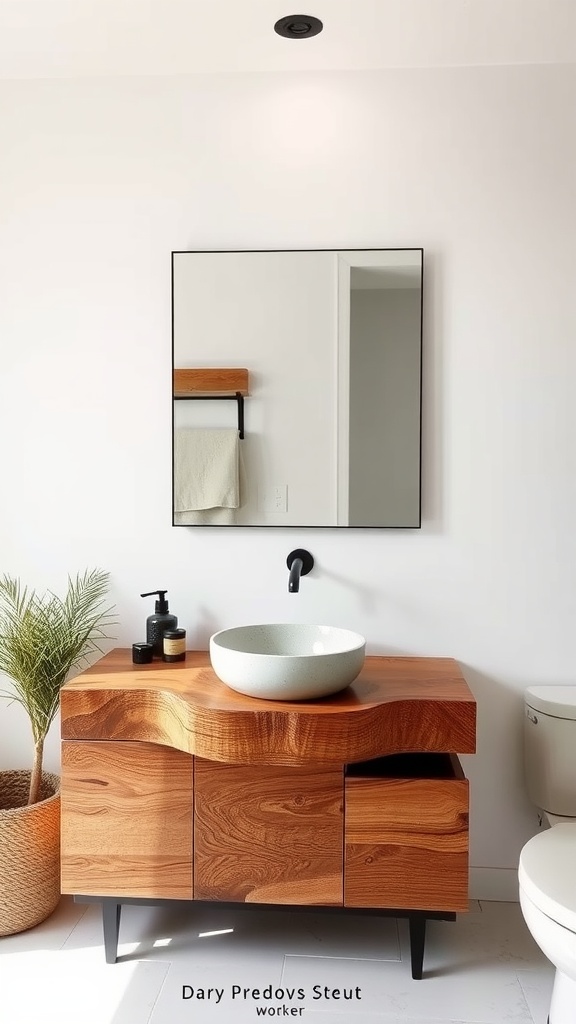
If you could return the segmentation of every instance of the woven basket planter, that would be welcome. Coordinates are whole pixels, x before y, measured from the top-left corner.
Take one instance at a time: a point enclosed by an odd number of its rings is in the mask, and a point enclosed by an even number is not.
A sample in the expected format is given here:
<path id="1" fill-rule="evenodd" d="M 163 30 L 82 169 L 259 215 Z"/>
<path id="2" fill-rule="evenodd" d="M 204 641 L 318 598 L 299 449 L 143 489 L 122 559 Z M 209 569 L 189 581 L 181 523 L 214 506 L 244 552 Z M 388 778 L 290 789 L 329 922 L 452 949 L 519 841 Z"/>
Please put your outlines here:
<path id="1" fill-rule="evenodd" d="M 60 778 L 56 775 L 43 772 L 40 802 L 26 806 L 31 772 L 23 771 L 0 771 L 0 937 L 23 931 L 37 925 L 52 913 L 60 899 Z"/>

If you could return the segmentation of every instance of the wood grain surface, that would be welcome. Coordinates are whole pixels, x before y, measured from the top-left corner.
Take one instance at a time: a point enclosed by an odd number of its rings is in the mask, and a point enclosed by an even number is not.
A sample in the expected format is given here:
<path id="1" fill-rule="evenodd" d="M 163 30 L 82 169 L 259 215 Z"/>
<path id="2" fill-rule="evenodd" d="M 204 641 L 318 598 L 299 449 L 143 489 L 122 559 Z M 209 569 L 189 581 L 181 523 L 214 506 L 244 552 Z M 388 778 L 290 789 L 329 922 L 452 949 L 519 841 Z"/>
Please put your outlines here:
<path id="1" fill-rule="evenodd" d="M 269 701 L 239 695 L 220 682 L 212 670 L 207 651 L 187 652 L 186 662 L 168 664 L 156 661 L 149 665 L 132 665 L 130 649 L 118 649 L 107 655 L 87 671 L 64 685 L 61 695 L 62 736 L 66 739 L 142 741 L 164 745 L 211 760 L 233 764 L 304 765 L 310 763 L 335 766 L 403 751 L 475 752 L 476 703 L 456 661 L 442 658 L 367 657 L 360 675 L 345 691 L 318 701 L 286 702 Z"/>
<path id="2" fill-rule="evenodd" d="M 181 397 L 197 395 L 227 396 L 234 395 L 238 392 L 244 396 L 249 395 L 249 374 L 246 368 L 181 368 L 173 370 L 173 381 L 174 397 Z"/>
<path id="3" fill-rule="evenodd" d="M 182 898 L 192 898 L 192 865 L 193 759 L 187 754 L 162 746 L 138 743 L 70 741 L 62 743 L 61 804 L 62 855 L 61 868 L 62 892 L 71 894 Z"/>
<path id="4" fill-rule="evenodd" d="M 394 778 L 362 776 L 347 777 L 345 784 L 345 840 L 344 901 L 346 906 L 463 911 L 468 909 L 468 783 L 455 757 L 452 776 L 429 778 Z"/>
<path id="5" fill-rule="evenodd" d="M 286 904 L 342 905 L 343 797 L 343 769 L 326 770 L 320 766 L 285 769 L 272 766 L 226 765 L 195 758 L 194 871 L 194 890 L 196 899 L 207 899 Z"/>

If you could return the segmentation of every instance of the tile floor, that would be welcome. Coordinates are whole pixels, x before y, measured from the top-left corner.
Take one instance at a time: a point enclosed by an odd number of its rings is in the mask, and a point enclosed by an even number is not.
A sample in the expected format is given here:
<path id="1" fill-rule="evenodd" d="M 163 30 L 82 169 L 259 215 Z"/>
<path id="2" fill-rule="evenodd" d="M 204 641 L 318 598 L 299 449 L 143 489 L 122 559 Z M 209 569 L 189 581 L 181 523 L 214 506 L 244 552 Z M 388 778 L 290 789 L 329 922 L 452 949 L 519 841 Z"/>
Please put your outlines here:
<path id="1" fill-rule="evenodd" d="M 66 896 L 53 917 L 27 933 L 0 939 L 0 1020 L 5 1024 L 254 1024 L 258 1020 L 302 1020 L 312 1024 L 531 1024 L 546 1024 L 554 972 L 529 935 L 517 903 L 473 902 L 469 913 L 452 922 L 428 922 L 423 980 L 411 979 L 407 921 L 385 918 L 241 908 L 233 912 L 221 907 L 123 907 L 118 964 L 105 965 L 99 909 L 94 905 L 79 906 Z M 267 999 L 267 988 L 282 990 Z"/>

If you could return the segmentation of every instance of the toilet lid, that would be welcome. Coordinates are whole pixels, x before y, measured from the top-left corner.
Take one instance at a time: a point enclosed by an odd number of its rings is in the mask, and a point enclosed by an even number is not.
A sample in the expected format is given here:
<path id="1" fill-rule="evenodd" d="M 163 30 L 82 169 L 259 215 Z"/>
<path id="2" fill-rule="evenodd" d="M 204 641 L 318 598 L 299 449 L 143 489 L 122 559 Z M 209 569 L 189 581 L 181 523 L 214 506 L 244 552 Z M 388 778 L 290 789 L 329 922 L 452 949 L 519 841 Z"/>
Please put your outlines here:
<path id="1" fill-rule="evenodd" d="M 563 719 L 576 720 L 576 685 L 538 685 L 527 688 L 525 692 L 525 702 L 535 710 Z"/>
<path id="2" fill-rule="evenodd" d="M 519 884 L 529 898 L 541 912 L 566 928 L 576 933 L 576 823 L 560 823 L 537 835 L 527 842 L 520 854 L 519 871 Z"/>

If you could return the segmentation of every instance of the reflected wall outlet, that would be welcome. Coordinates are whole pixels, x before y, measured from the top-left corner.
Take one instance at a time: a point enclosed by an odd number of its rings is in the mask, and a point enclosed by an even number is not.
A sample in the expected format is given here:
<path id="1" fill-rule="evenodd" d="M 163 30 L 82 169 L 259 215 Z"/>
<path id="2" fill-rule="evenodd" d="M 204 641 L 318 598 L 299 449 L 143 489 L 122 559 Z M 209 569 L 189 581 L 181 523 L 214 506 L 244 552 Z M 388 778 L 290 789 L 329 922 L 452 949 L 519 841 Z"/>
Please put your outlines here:
<path id="1" fill-rule="evenodd" d="M 274 494 L 274 501 L 275 507 L 273 511 L 287 513 L 287 485 L 277 485 L 273 488 Z"/>
<path id="2" fill-rule="evenodd" d="M 259 489 L 258 494 L 258 507 L 259 511 L 273 513 L 283 513 L 287 512 L 287 485 L 274 485 L 267 488 Z"/>

